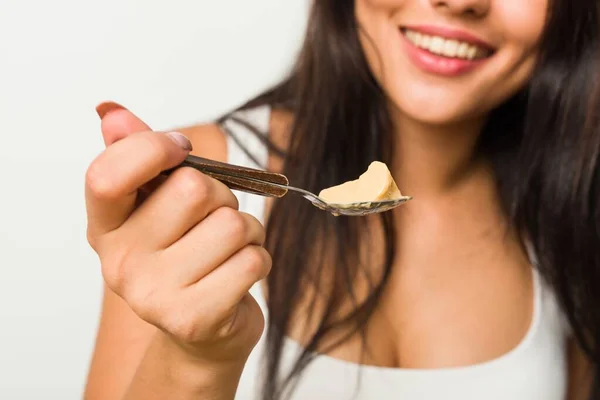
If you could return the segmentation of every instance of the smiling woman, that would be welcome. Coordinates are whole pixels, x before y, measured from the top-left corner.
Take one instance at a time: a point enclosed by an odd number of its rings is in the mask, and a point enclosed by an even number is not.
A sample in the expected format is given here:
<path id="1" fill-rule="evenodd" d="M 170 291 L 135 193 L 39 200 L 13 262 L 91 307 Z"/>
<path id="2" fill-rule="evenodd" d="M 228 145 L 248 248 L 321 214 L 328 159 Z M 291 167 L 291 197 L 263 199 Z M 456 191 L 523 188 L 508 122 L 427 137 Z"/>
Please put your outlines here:
<path id="1" fill-rule="evenodd" d="M 356 1 L 356 11 L 361 29 L 361 39 L 369 63 L 376 78 L 399 111 L 426 122 L 439 123 L 464 120 L 473 116 L 481 117 L 521 89 L 530 77 L 536 63 L 539 46 L 547 16 L 548 0 L 537 0 L 525 2 L 511 1 L 474 1 L 441 2 L 433 7 L 419 7 L 418 2 L 404 1 L 402 7 L 396 1 L 378 0 Z M 456 19 L 457 12 L 463 15 L 459 24 Z M 432 103 L 445 106 L 432 107 Z"/>
<path id="2" fill-rule="evenodd" d="M 99 107 L 108 148 L 90 167 L 88 190 L 91 240 L 101 257 L 108 286 L 106 303 L 97 354 L 105 348 L 124 348 L 130 335 L 143 335 L 151 345 L 95 362 L 88 392 L 104 399 L 111 383 L 98 372 L 103 369 L 129 371 L 114 393 L 136 400 L 177 394 L 178 398 L 253 399 L 423 399 L 600 400 L 592 383 L 600 356 L 600 252 L 600 120 L 595 110 L 600 104 L 600 3 L 595 0 L 321 0 L 313 3 L 305 44 L 287 80 L 211 125 L 184 129 L 182 134 L 154 135 L 133 132 L 150 129 L 122 107 L 110 104 Z M 231 192 L 198 173 L 182 168 L 166 180 L 147 185 L 161 171 L 179 164 L 192 146 L 200 156 L 283 172 L 293 185 L 315 193 L 359 176 L 375 160 L 386 164 L 399 188 L 414 199 L 392 212 L 362 218 L 333 217 L 290 195 L 272 202 L 253 195 Z M 115 338 L 110 326 L 128 325 L 126 337 Z M 141 186 L 142 202 L 130 197 Z M 261 337 L 264 315 L 267 329 Z"/>

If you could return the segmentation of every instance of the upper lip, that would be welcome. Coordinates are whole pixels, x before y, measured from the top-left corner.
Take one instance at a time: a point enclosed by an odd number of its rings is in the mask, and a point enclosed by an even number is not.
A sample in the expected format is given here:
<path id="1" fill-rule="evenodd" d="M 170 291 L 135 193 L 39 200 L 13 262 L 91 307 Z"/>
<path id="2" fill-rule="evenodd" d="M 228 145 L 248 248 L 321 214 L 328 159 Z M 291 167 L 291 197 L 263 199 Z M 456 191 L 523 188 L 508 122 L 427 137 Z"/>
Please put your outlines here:
<path id="1" fill-rule="evenodd" d="M 473 34 L 468 32 L 446 27 L 427 25 L 413 25 L 409 26 L 404 26 L 401 28 L 433 36 L 440 36 L 449 39 L 453 39 L 466 42 L 486 49 L 492 51 L 494 50 L 494 46 Z"/>

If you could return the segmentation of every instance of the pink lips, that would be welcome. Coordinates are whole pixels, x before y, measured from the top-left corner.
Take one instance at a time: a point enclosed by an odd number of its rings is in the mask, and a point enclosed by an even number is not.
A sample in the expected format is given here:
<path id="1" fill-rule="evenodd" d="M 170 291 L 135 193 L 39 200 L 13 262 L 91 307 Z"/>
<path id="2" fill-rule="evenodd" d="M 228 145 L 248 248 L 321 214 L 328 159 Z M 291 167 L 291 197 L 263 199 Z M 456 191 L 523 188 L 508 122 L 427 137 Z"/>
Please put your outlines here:
<path id="1" fill-rule="evenodd" d="M 406 38 L 402 31 L 399 31 L 402 37 L 409 59 L 419 68 L 428 73 L 450 77 L 453 77 L 469 73 L 486 62 L 488 58 L 476 60 L 468 60 L 456 58 L 450 58 L 437 55 L 416 46 Z M 492 46 L 478 38 L 468 33 L 445 28 L 430 26 L 408 26 L 404 28 L 414 31 L 433 36 L 440 36 L 449 39 L 453 39 L 465 42 L 492 50 Z"/>

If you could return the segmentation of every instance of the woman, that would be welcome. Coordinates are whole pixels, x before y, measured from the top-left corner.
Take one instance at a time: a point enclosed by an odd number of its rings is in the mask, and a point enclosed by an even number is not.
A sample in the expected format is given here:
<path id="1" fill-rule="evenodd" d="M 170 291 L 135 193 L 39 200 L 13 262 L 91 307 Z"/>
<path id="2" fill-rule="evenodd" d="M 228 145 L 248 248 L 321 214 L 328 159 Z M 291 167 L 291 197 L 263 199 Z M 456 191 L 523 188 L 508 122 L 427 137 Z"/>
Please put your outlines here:
<path id="1" fill-rule="evenodd" d="M 592 0 L 322 0 L 314 3 L 304 48 L 288 80 L 214 124 L 183 129 L 176 133 L 156 133 L 126 109 L 109 102 L 98 107 L 107 148 L 89 167 L 86 187 L 90 242 L 100 257 L 107 286 L 97 344 L 86 391 L 87 399 L 528 399 L 600 399 L 593 384 L 598 360 L 600 251 L 600 136 L 597 109 L 600 98 L 600 2 Z M 371 218 L 332 217 L 294 195 L 272 202 L 258 196 L 231 192 L 222 184 L 186 167 L 176 170 L 166 181 L 159 173 L 178 165 L 190 151 L 196 155 L 284 172 L 293 184 L 315 192 L 359 176 L 373 159 L 387 162 L 402 192 L 415 198 L 399 209 Z"/>

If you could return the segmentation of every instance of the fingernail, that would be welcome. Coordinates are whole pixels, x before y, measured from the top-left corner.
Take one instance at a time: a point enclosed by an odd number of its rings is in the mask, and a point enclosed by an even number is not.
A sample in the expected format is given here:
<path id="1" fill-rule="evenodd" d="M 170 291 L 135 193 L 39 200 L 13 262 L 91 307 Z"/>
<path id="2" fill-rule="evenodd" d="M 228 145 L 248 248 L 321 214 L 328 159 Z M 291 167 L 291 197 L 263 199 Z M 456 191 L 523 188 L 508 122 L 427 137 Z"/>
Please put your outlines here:
<path id="1" fill-rule="evenodd" d="M 170 132 L 166 133 L 167 138 L 168 137 L 180 147 L 183 149 L 187 151 L 191 151 L 193 149 L 192 145 L 190 141 L 187 137 L 182 134 L 178 132 Z"/>
<path id="2" fill-rule="evenodd" d="M 125 109 L 126 108 L 117 103 L 108 101 L 110 102 L 104 102 L 100 104 L 96 107 L 96 111 L 101 119 L 102 119 L 110 112 L 121 109 Z"/>

